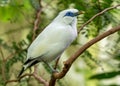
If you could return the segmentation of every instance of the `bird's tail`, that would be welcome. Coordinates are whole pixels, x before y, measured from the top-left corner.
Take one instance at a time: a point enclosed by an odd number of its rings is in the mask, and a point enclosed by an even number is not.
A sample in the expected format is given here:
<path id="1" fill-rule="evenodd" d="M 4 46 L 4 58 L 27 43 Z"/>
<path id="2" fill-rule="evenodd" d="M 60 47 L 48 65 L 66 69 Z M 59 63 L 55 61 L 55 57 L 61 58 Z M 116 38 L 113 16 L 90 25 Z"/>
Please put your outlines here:
<path id="1" fill-rule="evenodd" d="M 26 70 L 24 66 L 23 67 L 18 76 L 17 77 L 19 78 L 25 70 Z"/>
<path id="2" fill-rule="evenodd" d="M 39 61 L 36 59 L 32 60 L 28 60 L 25 62 L 23 67 L 18 76 L 18 79 L 26 69 L 29 68 L 34 65 L 38 63 Z"/>
<path id="3" fill-rule="evenodd" d="M 30 65 L 23 65 L 23 67 L 20 72 L 18 76 L 17 75 L 18 79 L 23 73 L 29 66 Z"/>

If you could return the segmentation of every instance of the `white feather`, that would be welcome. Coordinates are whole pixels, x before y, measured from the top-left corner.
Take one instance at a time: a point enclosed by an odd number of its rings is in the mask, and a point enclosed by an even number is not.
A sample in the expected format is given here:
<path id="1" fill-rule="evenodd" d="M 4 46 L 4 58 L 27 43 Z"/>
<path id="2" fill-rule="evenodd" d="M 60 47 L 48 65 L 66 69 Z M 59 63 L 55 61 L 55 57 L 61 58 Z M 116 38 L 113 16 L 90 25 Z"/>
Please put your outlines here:
<path id="1" fill-rule="evenodd" d="M 78 12 L 78 10 L 74 9 L 68 9 L 70 10 L 65 10 L 60 13 L 53 21 L 53 22 L 44 29 L 33 42 L 28 49 L 27 58 L 27 59 L 32 58 L 36 58 L 42 56 L 41 58 L 45 61 L 51 61 L 58 57 L 58 56 L 62 54 L 62 53 L 73 41 L 76 37 L 77 35 L 76 24 L 77 18 L 75 17 L 68 17 L 70 16 L 63 17 L 67 11 Z"/>
<path id="2" fill-rule="evenodd" d="M 38 36 L 33 42 L 28 49 L 27 55 L 27 59 L 24 65 L 25 70 L 26 69 L 31 66 L 35 64 L 34 63 L 43 61 L 47 63 L 48 62 L 52 61 L 63 53 L 66 48 L 71 44 L 76 37 L 77 35 L 77 31 L 76 27 L 77 21 L 77 17 L 75 16 L 66 16 L 64 15 L 68 12 L 76 13 L 79 11 L 75 9 L 67 9 L 69 10 L 65 10 L 59 13 L 59 15 L 54 19 L 52 23 L 47 26 Z M 33 62 L 32 60 L 33 58 Z M 38 60 L 35 60 L 36 59 Z"/>

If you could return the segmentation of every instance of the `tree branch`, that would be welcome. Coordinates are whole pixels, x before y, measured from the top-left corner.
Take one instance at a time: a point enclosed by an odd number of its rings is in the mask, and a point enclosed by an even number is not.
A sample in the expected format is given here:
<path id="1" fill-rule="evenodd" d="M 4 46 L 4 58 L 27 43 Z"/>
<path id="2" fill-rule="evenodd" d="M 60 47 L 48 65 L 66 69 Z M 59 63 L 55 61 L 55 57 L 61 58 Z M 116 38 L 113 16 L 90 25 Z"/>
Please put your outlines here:
<path id="1" fill-rule="evenodd" d="M 115 31 L 114 28 L 106 32 L 99 36 L 98 36 L 92 40 L 87 43 L 83 46 L 72 56 L 66 61 L 64 62 L 64 66 L 61 72 L 59 73 L 53 73 L 53 74 L 50 81 L 49 82 L 49 86 L 55 86 L 56 79 L 60 79 L 65 76 L 68 71 L 70 68 L 72 64 L 78 57 L 80 55 L 88 48 L 92 45 L 99 41 L 100 40 L 113 33 L 119 30 L 120 30 L 120 26 L 116 27 L 115 26 Z M 93 20 L 97 17 L 110 10 L 116 8 L 120 6 L 120 4 L 118 4 L 118 5 L 107 8 L 100 12 L 95 15 L 82 25 L 78 31 L 78 33 L 87 25 Z"/>
<path id="2" fill-rule="evenodd" d="M 39 2 L 39 8 L 36 8 L 36 17 L 34 23 L 33 33 L 32 42 L 34 40 L 36 36 L 36 32 L 39 27 L 40 22 L 40 18 L 42 10 L 42 7 L 41 0 L 39 0 L 38 4 Z"/>
<path id="3" fill-rule="evenodd" d="M 9 83 L 14 82 L 18 82 L 19 81 L 26 76 L 33 76 L 33 74 L 27 73 L 25 74 L 20 77 L 18 78 L 20 79 L 9 80 L 5 82 L 5 86 L 6 85 Z"/>
<path id="4" fill-rule="evenodd" d="M 36 20 L 34 22 L 33 34 L 32 41 L 34 40 L 36 36 L 36 32 L 39 27 L 40 20 L 40 16 L 42 9 L 39 9 L 36 14 Z"/>
<path id="5" fill-rule="evenodd" d="M 37 75 L 37 71 L 39 71 L 37 69 L 37 65 L 34 66 L 34 71 L 33 75 L 35 79 L 36 79 L 45 86 L 48 86 L 48 82 L 41 77 Z"/>
<path id="6" fill-rule="evenodd" d="M 60 79 L 66 75 L 66 74 L 69 70 L 72 64 L 78 57 L 79 56 L 87 49 L 94 44 L 107 36 L 112 34 L 119 30 L 120 30 L 120 26 L 116 26 L 118 27 L 113 28 L 98 36 L 90 41 L 84 45 L 72 56 L 67 60 L 64 62 L 64 66 L 61 72 L 57 73 L 53 73 L 53 74 L 49 83 L 49 86 L 54 86 L 57 79 Z M 22 76 L 18 79 L 14 80 L 10 80 L 6 82 L 6 84 L 12 82 L 17 82 L 26 76 L 32 76 L 45 86 L 48 86 L 48 82 L 41 77 L 37 75 L 37 71 L 36 73 L 37 70 L 35 70 L 34 73 L 30 74 L 26 74 Z M 87 25 L 98 16 L 99 16 L 108 11 L 119 6 L 120 6 L 120 5 L 118 5 L 111 7 L 107 8 L 104 10 L 100 12 L 95 15 L 85 23 L 81 26 L 78 32 L 79 32 Z M 41 9 L 39 9 L 36 14 L 36 20 L 34 22 L 33 35 L 32 40 L 34 40 L 36 36 L 36 30 L 38 29 L 40 20 Z"/>
<path id="7" fill-rule="evenodd" d="M 107 31 L 93 39 L 88 42 L 84 45 L 72 56 L 66 61 L 64 63 L 64 67 L 61 73 L 55 73 L 54 76 L 56 78 L 60 78 L 64 77 L 64 76 L 67 72 L 69 69 L 71 65 L 78 57 L 79 56 L 87 49 L 94 44 L 104 38 L 120 30 L 120 25 L 118 26 L 113 28 Z"/>
<path id="8" fill-rule="evenodd" d="M 120 4 L 118 4 L 118 5 L 107 8 L 100 12 L 96 14 L 86 22 L 82 25 L 78 31 L 78 33 L 87 25 L 97 17 L 110 10 L 116 8 L 120 6 Z"/>
<path id="9" fill-rule="evenodd" d="M 26 76 L 32 76 L 41 83 L 45 86 L 48 86 L 48 82 L 42 78 L 43 77 L 38 76 L 37 71 L 37 66 L 34 66 L 34 72 L 33 73 L 29 73 L 25 74 L 20 77 L 19 78 L 19 79 L 10 80 L 6 81 L 5 85 L 6 84 L 13 82 L 18 82 L 19 81 Z M 34 23 L 33 32 L 32 41 L 35 39 L 37 30 L 39 27 L 40 22 L 40 18 L 42 10 L 42 9 L 41 0 L 39 0 L 39 4 L 41 7 L 40 6 L 37 10 L 36 8 L 36 17 Z M 34 3 L 34 5 L 35 5 L 35 4 Z M 11 56 L 11 55 L 10 54 L 10 56 Z"/>
<path id="10" fill-rule="evenodd" d="M 49 83 L 50 85 L 48 86 L 54 86 L 55 84 L 54 83 L 56 82 L 53 82 L 57 80 L 55 79 L 60 79 L 64 77 L 70 68 L 73 63 L 84 51 L 97 42 L 106 37 L 120 30 L 120 25 L 118 26 L 113 28 L 107 31 L 93 39 L 88 42 L 84 45 L 73 55 L 67 60 L 64 62 L 64 66 L 61 72 L 59 73 L 53 73 L 53 77 L 51 79 Z"/>
<path id="11" fill-rule="evenodd" d="M 5 85 L 7 85 L 9 83 L 13 82 L 17 82 L 21 80 L 23 78 L 27 76 L 32 76 L 37 80 L 39 80 L 37 81 L 41 83 L 45 86 L 48 86 L 48 82 L 45 80 L 40 76 L 38 76 L 37 71 L 37 66 L 34 66 L 34 72 L 32 73 L 27 73 L 23 75 L 20 77 L 19 78 L 19 79 L 10 80 L 6 81 Z"/>

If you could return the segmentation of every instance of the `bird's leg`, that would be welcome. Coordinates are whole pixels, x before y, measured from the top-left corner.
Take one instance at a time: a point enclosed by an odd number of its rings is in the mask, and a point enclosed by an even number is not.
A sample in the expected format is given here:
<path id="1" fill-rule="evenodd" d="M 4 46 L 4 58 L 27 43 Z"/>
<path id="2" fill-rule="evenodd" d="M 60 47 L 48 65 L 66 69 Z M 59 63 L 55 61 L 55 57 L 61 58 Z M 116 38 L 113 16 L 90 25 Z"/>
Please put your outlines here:
<path id="1" fill-rule="evenodd" d="M 58 65 L 59 60 L 61 56 L 62 55 L 58 56 L 58 58 L 56 60 L 54 69 L 56 70 L 56 69 Z"/>
<path id="2" fill-rule="evenodd" d="M 50 69 L 53 73 L 55 72 L 59 72 L 55 69 L 49 64 L 45 61 L 43 61 Z"/>
<path id="3" fill-rule="evenodd" d="M 54 68 L 41 58 L 40 58 L 50 69 L 52 72 L 59 72 L 54 69 Z"/>

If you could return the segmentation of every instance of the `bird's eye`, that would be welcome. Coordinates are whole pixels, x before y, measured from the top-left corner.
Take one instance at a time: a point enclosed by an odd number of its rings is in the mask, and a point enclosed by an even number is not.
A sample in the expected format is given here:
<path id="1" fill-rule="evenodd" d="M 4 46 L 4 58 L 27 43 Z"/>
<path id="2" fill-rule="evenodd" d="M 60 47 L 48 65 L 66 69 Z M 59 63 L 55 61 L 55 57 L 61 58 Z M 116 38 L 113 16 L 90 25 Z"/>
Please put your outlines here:
<path id="1" fill-rule="evenodd" d="M 69 16 L 74 17 L 74 13 L 70 12 L 68 12 L 64 15 L 67 16 Z"/>

